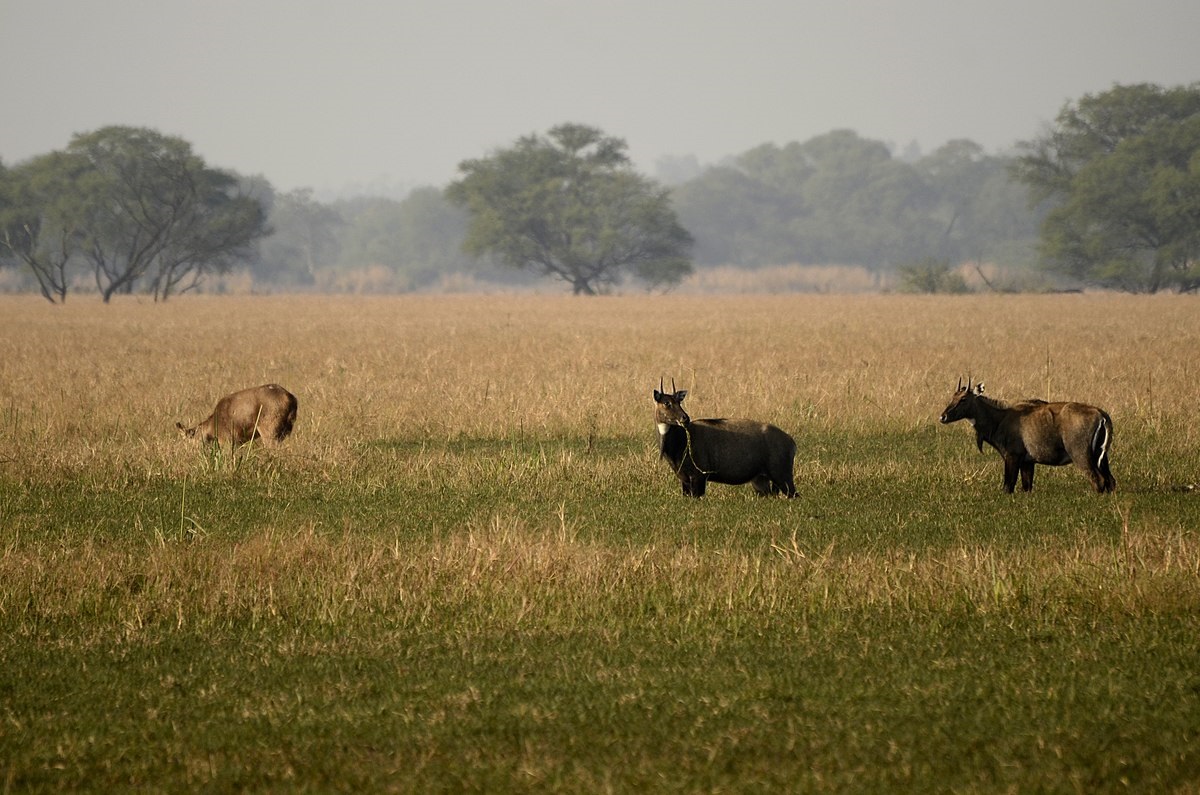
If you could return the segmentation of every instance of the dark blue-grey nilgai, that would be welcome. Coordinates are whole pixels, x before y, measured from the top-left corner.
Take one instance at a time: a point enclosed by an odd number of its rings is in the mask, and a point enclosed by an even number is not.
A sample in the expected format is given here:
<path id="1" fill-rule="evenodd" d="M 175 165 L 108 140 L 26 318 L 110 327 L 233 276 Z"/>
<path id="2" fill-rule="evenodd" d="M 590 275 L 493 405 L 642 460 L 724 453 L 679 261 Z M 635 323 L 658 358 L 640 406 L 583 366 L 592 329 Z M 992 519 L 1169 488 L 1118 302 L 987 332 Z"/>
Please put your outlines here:
<path id="1" fill-rule="evenodd" d="M 782 494 L 790 498 L 796 495 L 793 473 L 796 444 L 791 436 L 776 426 L 750 419 L 691 419 L 682 406 L 687 390 L 671 391 L 653 390 L 656 407 L 656 422 L 660 437 L 660 452 L 681 482 L 683 495 L 703 497 L 708 482 L 739 485 L 749 482 L 760 496 Z"/>

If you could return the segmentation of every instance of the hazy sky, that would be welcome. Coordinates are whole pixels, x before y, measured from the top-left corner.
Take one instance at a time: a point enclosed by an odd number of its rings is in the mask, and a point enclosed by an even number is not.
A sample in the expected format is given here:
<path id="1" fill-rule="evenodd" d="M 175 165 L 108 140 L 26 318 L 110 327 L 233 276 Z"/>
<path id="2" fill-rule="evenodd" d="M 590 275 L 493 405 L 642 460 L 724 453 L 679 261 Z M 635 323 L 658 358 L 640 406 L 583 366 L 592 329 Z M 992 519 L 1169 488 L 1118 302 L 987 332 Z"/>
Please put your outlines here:
<path id="1" fill-rule="evenodd" d="M 995 152 L 1038 134 L 1067 101 L 1123 83 L 1186 84 L 1200 79 L 1199 0 L 868 0 L 588 0 L 336 0 L 0 0 L 0 160 L 7 164 L 66 146 L 72 134 L 114 124 L 146 126 L 187 139 L 210 165 L 264 176 L 282 191 L 304 186 L 338 193 L 357 186 L 443 185 L 455 177 L 458 164 L 565 121 L 592 124 L 626 141 L 637 168 L 653 176 L 659 157 L 694 155 L 705 165 L 768 142 L 802 141 L 840 127 L 902 147 L 915 140 L 926 153 L 950 139 L 969 138 Z"/>

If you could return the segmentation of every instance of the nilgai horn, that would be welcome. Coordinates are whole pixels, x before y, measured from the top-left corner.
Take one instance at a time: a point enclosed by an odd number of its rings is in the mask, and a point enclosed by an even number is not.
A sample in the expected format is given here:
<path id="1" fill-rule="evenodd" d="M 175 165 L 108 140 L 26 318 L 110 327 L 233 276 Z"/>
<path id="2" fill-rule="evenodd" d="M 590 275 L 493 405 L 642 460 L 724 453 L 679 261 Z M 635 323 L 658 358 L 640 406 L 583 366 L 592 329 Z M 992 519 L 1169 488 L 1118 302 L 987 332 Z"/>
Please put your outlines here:
<path id="1" fill-rule="evenodd" d="M 1058 466 L 1074 463 L 1086 474 L 1097 492 L 1102 493 L 1115 491 L 1116 483 L 1109 466 L 1109 453 L 1113 438 L 1112 420 L 1107 412 L 1094 406 L 1076 402 L 1049 402 L 1033 399 L 1010 404 L 984 396 L 982 383 L 972 386 L 970 378 L 964 387 L 960 378 L 957 390 L 939 420 L 944 424 L 966 419 L 974 426 L 978 450 L 986 442 L 999 452 L 1004 461 L 1004 489 L 1011 494 L 1014 490 L 1019 472 L 1023 491 L 1032 491 L 1035 464 Z"/>
<path id="2" fill-rule="evenodd" d="M 750 419 L 691 419 L 681 405 L 688 392 L 684 390 L 665 392 L 660 389 L 653 391 L 656 408 L 656 422 L 660 437 L 660 453 L 669 463 L 681 482 L 683 495 L 703 497 L 708 482 L 738 485 L 750 482 L 759 495 L 782 494 L 790 498 L 796 495 L 793 473 L 796 444 L 791 436 L 776 426 Z"/>
<path id="3" fill-rule="evenodd" d="M 235 392 L 220 399 L 211 415 L 192 429 L 177 422 L 176 427 L 188 438 L 198 437 L 207 442 L 217 441 L 222 445 L 236 446 L 259 438 L 279 443 L 291 433 L 296 418 L 298 402 L 294 395 L 278 384 L 268 384 Z"/>

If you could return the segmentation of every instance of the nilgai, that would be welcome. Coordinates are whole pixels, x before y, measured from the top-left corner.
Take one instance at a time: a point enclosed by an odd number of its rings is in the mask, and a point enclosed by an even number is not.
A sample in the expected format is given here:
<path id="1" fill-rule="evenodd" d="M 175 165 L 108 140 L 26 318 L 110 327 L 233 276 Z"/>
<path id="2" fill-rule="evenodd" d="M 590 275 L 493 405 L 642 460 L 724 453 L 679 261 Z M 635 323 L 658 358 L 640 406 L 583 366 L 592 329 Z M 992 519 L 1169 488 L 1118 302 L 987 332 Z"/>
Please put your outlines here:
<path id="1" fill-rule="evenodd" d="M 290 434 L 296 419 L 298 402 L 294 395 L 278 384 L 268 384 L 235 392 L 220 399 L 211 415 L 193 428 L 187 428 L 177 421 L 176 426 L 187 438 L 198 437 L 207 442 L 217 441 L 222 445 L 241 445 L 256 439 L 280 442 Z"/>
<path id="2" fill-rule="evenodd" d="M 978 450 L 986 442 L 999 452 L 1004 462 L 1004 490 L 1013 493 L 1019 472 L 1023 491 L 1032 491 L 1035 464 L 1058 466 L 1073 463 L 1086 474 L 1097 492 L 1102 493 L 1115 491 L 1116 483 L 1109 466 L 1109 453 L 1113 438 L 1112 420 L 1107 412 L 1094 406 L 1076 402 L 1047 402 L 1036 398 L 1011 404 L 984 396 L 982 382 L 972 387 L 970 381 L 964 386 L 960 380 L 956 392 L 939 419 L 944 424 L 966 419 L 974 426 Z"/>
<path id="3" fill-rule="evenodd" d="M 792 437 L 776 426 L 750 419 L 691 419 L 682 406 L 687 390 L 669 392 L 654 390 L 657 426 L 660 436 L 660 453 L 681 481 L 683 495 L 703 497 L 708 482 L 738 485 L 750 482 L 759 495 L 783 494 L 790 498 L 796 495 L 793 474 L 796 445 Z"/>

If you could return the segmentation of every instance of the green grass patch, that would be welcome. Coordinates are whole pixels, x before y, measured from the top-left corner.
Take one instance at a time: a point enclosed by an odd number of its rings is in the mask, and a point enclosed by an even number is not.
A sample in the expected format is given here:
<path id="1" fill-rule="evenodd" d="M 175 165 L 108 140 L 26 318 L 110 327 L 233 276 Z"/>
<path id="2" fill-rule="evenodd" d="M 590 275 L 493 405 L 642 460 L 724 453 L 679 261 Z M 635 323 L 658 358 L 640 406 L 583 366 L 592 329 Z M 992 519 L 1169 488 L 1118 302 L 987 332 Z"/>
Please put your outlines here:
<path id="1" fill-rule="evenodd" d="M 844 789 L 905 791 L 1031 789 L 1053 782 L 1086 790 L 1172 788 L 1200 773 L 1194 726 L 1200 717 L 1194 661 L 1198 648 L 1191 623 L 1173 617 L 1150 624 L 1127 619 L 1096 627 L 1067 622 L 1040 625 L 1037 632 L 968 617 L 919 623 L 866 610 L 853 614 L 788 623 L 713 620 L 692 628 L 661 618 L 644 626 L 474 631 L 453 621 L 437 621 L 426 631 L 388 629 L 383 620 L 318 631 L 276 627 L 236 628 L 219 633 L 153 632 L 137 641 L 68 649 L 26 648 L 1 660 L 26 686 L 6 693 L 11 726 L 54 741 L 4 745 L 12 785 L 20 789 L 253 788 L 474 790 L 551 789 L 555 790 Z M 1142 673 L 1149 666 L 1159 674 L 1152 682 Z"/>
<path id="2" fill-rule="evenodd" d="M 814 427 L 800 435 L 796 500 L 760 499 L 748 488 L 714 486 L 702 501 L 684 498 L 649 435 L 605 438 L 535 437 L 385 439 L 363 443 L 336 468 L 281 448 L 222 458 L 198 452 L 179 475 L 126 466 L 28 473 L 0 470 L 0 635 L 0 751 L 7 787 L 29 791 L 141 789 L 664 790 L 1167 790 L 1192 785 L 1200 775 L 1200 496 L 1157 477 L 1136 435 L 1114 466 L 1122 491 L 1098 498 L 1074 470 L 1040 471 L 1034 494 L 1003 494 L 997 455 L 978 455 L 968 434 L 927 427 L 861 432 Z"/>

